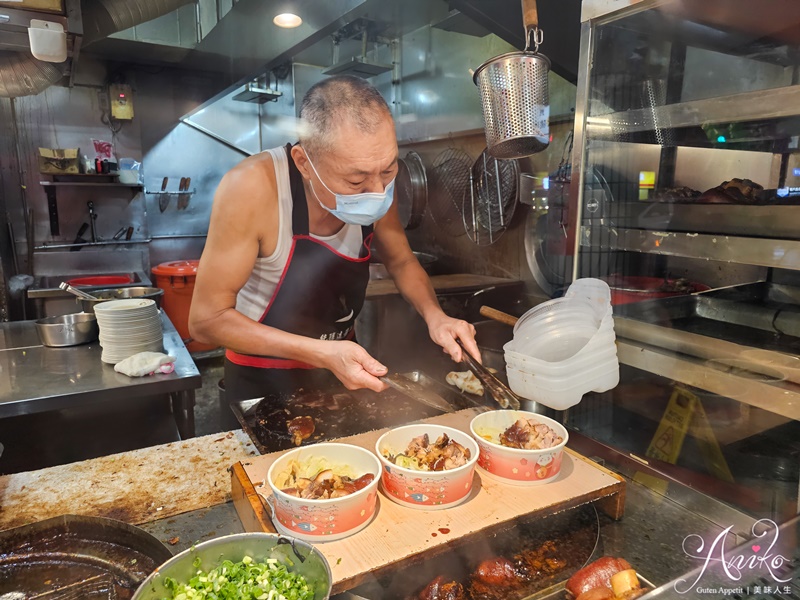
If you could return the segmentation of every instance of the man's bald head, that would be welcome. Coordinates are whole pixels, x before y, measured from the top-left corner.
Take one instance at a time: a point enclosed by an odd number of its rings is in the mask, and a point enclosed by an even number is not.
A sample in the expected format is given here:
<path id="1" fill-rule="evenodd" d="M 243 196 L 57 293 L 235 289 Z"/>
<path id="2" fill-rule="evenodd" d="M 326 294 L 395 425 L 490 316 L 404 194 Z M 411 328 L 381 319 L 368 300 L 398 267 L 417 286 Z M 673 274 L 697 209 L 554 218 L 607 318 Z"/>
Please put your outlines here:
<path id="1" fill-rule="evenodd" d="M 301 144 L 313 154 L 326 151 L 332 146 L 337 129 L 343 126 L 355 127 L 362 133 L 373 133 L 387 117 L 391 119 L 391 112 L 386 102 L 377 89 L 364 79 L 348 75 L 341 75 L 328 78 L 312 86 L 303 98 L 300 111 L 300 118 L 302 122 L 300 137 Z"/>

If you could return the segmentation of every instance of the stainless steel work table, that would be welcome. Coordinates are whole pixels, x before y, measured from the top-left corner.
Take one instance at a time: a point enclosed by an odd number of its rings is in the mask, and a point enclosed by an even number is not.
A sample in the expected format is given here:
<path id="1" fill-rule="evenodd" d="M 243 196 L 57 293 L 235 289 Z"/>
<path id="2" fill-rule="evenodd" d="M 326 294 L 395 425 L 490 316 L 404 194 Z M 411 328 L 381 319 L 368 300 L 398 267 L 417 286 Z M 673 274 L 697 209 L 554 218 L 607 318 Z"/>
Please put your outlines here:
<path id="1" fill-rule="evenodd" d="M 112 400 L 119 405 L 138 398 L 169 394 L 178 431 L 183 439 L 195 436 L 194 414 L 195 390 L 201 387 L 201 376 L 174 326 L 162 310 L 161 316 L 164 338 L 164 352 L 176 358 L 174 373 L 170 374 L 130 378 L 114 371 L 114 367 L 101 361 L 102 349 L 98 342 L 66 348 L 45 348 L 39 340 L 33 320 L 0 324 L 0 418 L 47 412 Z"/>

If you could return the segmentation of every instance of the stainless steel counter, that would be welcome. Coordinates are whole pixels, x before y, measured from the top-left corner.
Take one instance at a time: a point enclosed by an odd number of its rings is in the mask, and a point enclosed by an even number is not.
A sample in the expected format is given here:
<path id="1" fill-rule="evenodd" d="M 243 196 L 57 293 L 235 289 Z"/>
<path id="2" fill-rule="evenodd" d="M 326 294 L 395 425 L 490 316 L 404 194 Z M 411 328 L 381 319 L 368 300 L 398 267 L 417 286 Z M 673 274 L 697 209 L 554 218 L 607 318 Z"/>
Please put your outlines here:
<path id="1" fill-rule="evenodd" d="M 33 321 L 0 323 L 0 418 L 19 416 L 77 407 L 112 400 L 118 404 L 144 397 L 169 394 L 181 438 L 194 437 L 194 391 L 202 386 L 199 372 L 174 326 L 162 310 L 161 317 L 164 335 L 164 351 L 176 358 L 175 370 L 172 374 L 133 378 L 115 372 L 113 366 L 101 362 L 101 348 L 98 342 L 67 348 L 49 348 L 41 345 Z"/>

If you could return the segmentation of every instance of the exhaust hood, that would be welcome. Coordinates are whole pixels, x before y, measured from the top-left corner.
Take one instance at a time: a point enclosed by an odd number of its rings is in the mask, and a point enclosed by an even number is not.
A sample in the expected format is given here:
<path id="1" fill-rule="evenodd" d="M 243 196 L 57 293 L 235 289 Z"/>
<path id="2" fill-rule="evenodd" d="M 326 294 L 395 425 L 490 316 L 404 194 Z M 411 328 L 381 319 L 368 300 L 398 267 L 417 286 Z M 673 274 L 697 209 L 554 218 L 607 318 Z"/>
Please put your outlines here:
<path id="1" fill-rule="evenodd" d="M 326 75 L 352 75 L 364 78 L 370 78 L 393 70 L 393 65 L 381 63 L 369 60 L 367 56 L 369 41 L 378 42 L 378 30 L 380 26 L 376 22 L 361 18 L 345 26 L 333 35 L 333 65 L 322 72 Z M 361 55 L 342 61 L 338 61 L 341 43 L 352 38 L 361 38 Z"/>

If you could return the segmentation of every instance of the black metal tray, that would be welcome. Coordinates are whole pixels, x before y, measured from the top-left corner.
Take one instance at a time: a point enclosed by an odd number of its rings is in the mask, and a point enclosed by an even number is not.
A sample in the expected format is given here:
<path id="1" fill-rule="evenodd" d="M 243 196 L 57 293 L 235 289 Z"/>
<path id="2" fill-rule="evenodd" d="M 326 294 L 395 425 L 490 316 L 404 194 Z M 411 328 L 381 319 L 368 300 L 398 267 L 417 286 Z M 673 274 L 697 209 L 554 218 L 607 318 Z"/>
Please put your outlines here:
<path id="1" fill-rule="evenodd" d="M 231 407 L 242 427 L 262 454 L 293 448 L 295 444 L 288 431 L 287 422 L 295 417 L 311 416 L 315 423 L 315 433 L 302 444 L 309 444 L 354 435 L 367 431 L 405 424 L 417 420 L 442 414 L 442 411 L 419 402 L 393 389 L 378 394 L 369 390 L 350 391 L 338 384 L 323 390 L 307 390 L 285 396 L 231 403 Z M 469 397 L 419 371 L 415 371 L 403 375 L 440 395 L 456 410 L 482 405 L 483 399 Z"/>

